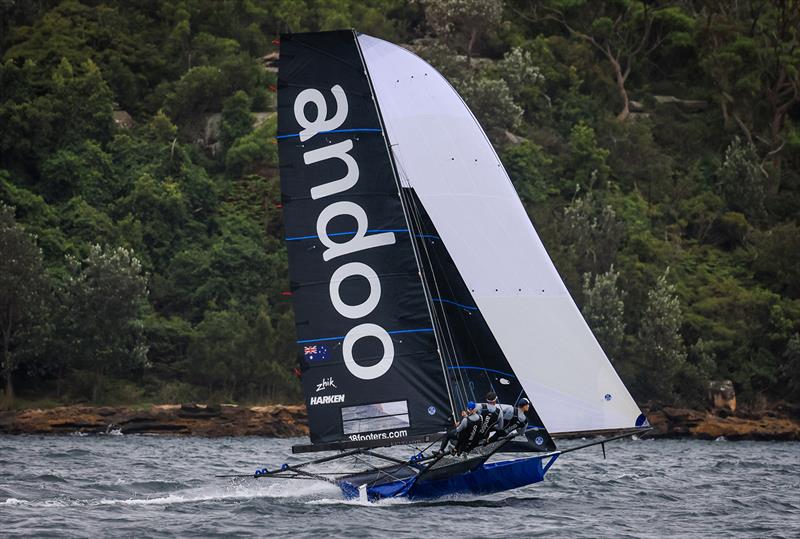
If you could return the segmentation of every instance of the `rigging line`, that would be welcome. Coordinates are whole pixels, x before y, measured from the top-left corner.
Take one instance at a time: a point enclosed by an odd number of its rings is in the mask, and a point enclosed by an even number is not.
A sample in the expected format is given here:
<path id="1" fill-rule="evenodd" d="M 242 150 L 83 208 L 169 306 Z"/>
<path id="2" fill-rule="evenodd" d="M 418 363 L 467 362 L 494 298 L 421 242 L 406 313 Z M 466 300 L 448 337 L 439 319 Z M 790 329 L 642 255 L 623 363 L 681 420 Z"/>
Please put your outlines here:
<path id="1" fill-rule="evenodd" d="M 364 459 L 362 459 L 356 456 L 354 458 L 361 461 L 362 463 L 376 471 L 379 475 L 372 481 L 366 484 L 373 484 L 380 480 L 381 478 L 380 474 L 384 474 L 389 477 L 397 481 L 401 481 L 401 479 L 391 474 L 387 471 L 379 468 Z"/>
<path id="2" fill-rule="evenodd" d="M 425 284 L 426 302 L 431 301 L 430 308 L 431 317 L 433 322 L 436 327 L 443 328 L 440 318 L 439 309 L 434 306 L 431 300 L 432 296 L 428 275 L 432 270 L 429 257 L 423 252 L 424 248 L 424 241 L 418 242 L 415 240 L 414 242 L 420 255 L 420 277 Z M 408 196 L 408 189 L 401 188 L 401 196 L 409 215 L 412 230 L 416 225 L 416 231 L 421 234 L 414 233 L 414 237 L 422 237 L 424 229 L 419 221 L 413 201 L 413 197 Z M 446 368 L 450 362 L 450 353 L 446 341 L 440 340 L 438 343 L 440 350 L 439 352 L 442 363 L 443 374 L 449 386 L 449 379 Z M 454 422 L 458 421 L 456 408 L 454 402 L 452 413 Z M 402 163 L 398 162 L 398 167 L 402 167 Z M 422 248 L 419 248 L 418 243 L 422 244 Z M 443 338 L 444 334 L 439 336 Z"/>
<path id="3" fill-rule="evenodd" d="M 464 394 L 464 401 L 469 400 L 469 395 L 472 394 L 472 401 L 476 398 L 473 385 L 467 376 L 461 371 L 457 371 Z M 444 268 L 444 265 L 437 255 L 435 248 L 432 255 L 425 245 L 426 251 L 429 257 L 431 267 L 438 293 L 441 295 L 439 281 L 433 269 L 435 263 L 437 267 Z M 444 318 L 448 333 L 450 337 L 453 350 L 453 357 L 451 363 L 453 365 L 459 365 L 456 355 L 457 350 L 452 336 L 453 334 L 448 315 L 445 309 L 441 309 L 441 316 Z M 447 271 L 442 271 L 442 278 L 452 295 L 457 295 L 454 288 L 447 277 Z M 419 212 L 418 205 L 414 198 L 419 220 L 421 220 L 421 212 Z M 490 384 L 491 386 L 491 378 L 488 378 Z M 470 336 L 474 348 L 475 346 Z"/>
<path id="4" fill-rule="evenodd" d="M 453 337 L 453 331 L 450 325 L 447 313 L 444 309 L 437 309 L 436 312 L 440 319 L 443 319 L 446 332 L 450 341 L 450 365 L 458 365 L 457 352 L 455 341 Z M 437 292 L 438 297 L 442 295 L 435 269 L 435 267 L 444 267 L 436 256 L 436 250 L 433 248 L 433 255 L 425 242 L 422 242 L 429 264 L 430 274 Z M 456 371 L 464 399 L 464 404 L 470 399 L 468 394 L 472 394 L 472 400 L 475 400 L 474 390 L 472 386 L 469 382 L 469 377 L 460 371 Z M 421 231 L 425 229 L 419 203 L 413 192 L 409 189 L 409 198 L 411 199 L 415 214 L 417 225 Z M 445 283 L 450 291 L 454 292 L 453 286 L 449 282 L 445 273 L 443 276 Z"/>
<path id="5" fill-rule="evenodd" d="M 433 266 L 433 259 L 428 249 L 426 242 L 422 240 L 421 244 L 427 258 L 429 271 L 437 296 L 441 297 L 441 293 Z M 450 345 L 451 359 L 450 363 L 453 364 L 456 353 L 456 349 L 452 331 L 449 325 L 446 313 L 442 309 L 441 318 L 445 321 L 443 325 Z M 407 197 L 410 199 L 414 218 L 418 228 L 422 232 L 425 230 L 417 202 L 413 192 L 409 188 Z M 464 377 L 459 370 L 459 375 L 465 396 L 465 403 L 467 399 L 466 392 L 466 387 L 464 387 Z M 438 316 L 439 312 L 436 310 Z"/>
<path id="6" fill-rule="evenodd" d="M 409 189 L 403 189 L 402 194 L 406 201 L 413 224 L 419 232 L 424 232 L 425 228 L 421 221 L 419 212 L 414 198 Z M 421 245 L 420 252 L 423 253 L 427 263 L 421 266 L 422 279 L 433 281 L 434 288 L 436 283 L 432 260 L 428 251 L 425 242 L 421 240 Z M 439 309 L 434 307 L 432 313 L 434 319 L 434 323 L 438 323 L 439 327 L 443 329 L 450 341 L 451 349 L 452 347 L 452 337 L 447 330 L 447 325 L 442 323 L 442 314 Z M 452 352 L 445 341 L 442 347 L 442 351 L 443 363 L 452 364 Z M 437 287 L 436 294 L 440 295 Z M 422 234 L 416 235 L 414 236 L 422 236 Z"/>
<path id="7" fill-rule="evenodd" d="M 442 277 L 445 283 L 452 293 L 453 296 L 459 296 L 456 293 L 456 289 L 450 281 L 447 271 L 442 271 Z M 477 345 L 472 333 L 468 331 L 464 333 L 466 333 L 468 339 L 474 350 L 480 351 L 480 347 Z M 491 390 L 495 392 L 495 390 L 491 376 L 490 376 L 485 372 L 484 374 L 489 385 Z M 482 355 L 479 352 L 476 356 L 479 362 L 485 366 L 486 364 Z M 440 264 L 443 268 L 445 265 L 444 261 L 440 261 Z M 455 267 L 455 262 L 450 257 L 450 261 Z M 455 268 L 456 274 L 460 275 L 456 266 Z M 443 247 L 447 253 L 446 246 Z M 473 390 L 473 401 L 475 396 Z M 463 315 L 462 318 L 462 323 L 464 323 L 463 320 Z M 469 389 L 473 389 L 471 385 Z M 493 333 L 492 335 L 493 339 L 494 337 Z M 491 334 L 491 330 L 489 329 L 489 330 Z M 466 286 L 466 283 L 463 284 Z M 487 327 L 488 330 L 488 324 Z M 510 363 L 509 366 L 510 369 Z"/>
<path id="8" fill-rule="evenodd" d="M 382 135 L 391 167 L 407 228 L 411 229 L 407 209 L 403 203 L 402 188 L 396 162 L 385 128 L 385 123 L 378 103 L 374 86 L 356 32 L 353 30 L 353 37 L 360 59 L 363 71 L 371 92 L 376 114 L 382 129 Z M 456 415 L 452 393 L 443 358 L 440 350 L 438 333 L 434 330 L 434 336 L 437 346 L 437 353 L 440 358 L 444 380 L 453 418 L 455 422 Z M 432 312 L 432 308 L 425 281 L 422 277 L 422 266 L 413 237 L 411 243 L 417 266 L 420 272 L 420 279 L 424 297 L 430 318 L 435 327 Z"/>
<path id="9" fill-rule="evenodd" d="M 432 297 L 428 275 L 432 272 L 431 262 L 427 252 L 423 252 L 425 248 L 424 241 L 420 242 L 414 241 L 420 255 L 420 276 L 426 286 L 426 301 L 430 301 Z M 411 226 L 416 226 L 416 231 L 421 233 L 425 230 L 419 221 L 415 206 L 413 197 L 408 195 L 409 189 L 401 188 L 401 193 L 402 199 L 408 209 L 409 217 L 412 221 Z M 446 367 L 451 363 L 450 354 L 447 343 L 444 339 L 445 335 L 441 334 L 442 338 L 439 343 L 443 374 L 449 386 L 450 381 Z M 444 329 L 440 319 L 439 309 L 434 306 L 431 301 L 430 309 L 432 320 L 435 326 Z M 453 417 L 454 423 L 458 421 L 455 403 L 453 403 Z M 459 387 L 456 385 L 454 390 L 451 385 L 451 392 L 458 392 Z M 417 237 L 422 237 L 424 234 L 413 234 Z M 402 163 L 398 162 L 398 166 L 402 168 Z M 417 244 L 422 244 L 421 248 Z"/>

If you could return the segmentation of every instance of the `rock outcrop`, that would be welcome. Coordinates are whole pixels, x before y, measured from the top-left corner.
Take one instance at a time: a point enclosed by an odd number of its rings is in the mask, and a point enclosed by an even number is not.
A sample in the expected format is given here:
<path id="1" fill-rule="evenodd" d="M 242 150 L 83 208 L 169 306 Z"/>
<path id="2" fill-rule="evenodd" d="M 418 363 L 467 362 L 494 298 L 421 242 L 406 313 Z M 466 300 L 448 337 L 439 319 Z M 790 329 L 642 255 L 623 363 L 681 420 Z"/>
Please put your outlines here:
<path id="1" fill-rule="evenodd" d="M 107 433 L 117 431 L 123 434 L 164 434 L 210 436 L 244 436 L 253 435 L 277 437 L 304 436 L 308 434 L 305 406 L 294 405 L 288 406 L 279 405 L 248 407 L 232 405 L 183 404 L 179 405 L 155 405 L 145 409 L 122 407 L 67 406 L 48 409 L 33 409 L 18 411 L 0 412 L 0 434 L 38 434 Z"/>
<path id="2" fill-rule="evenodd" d="M 650 434 L 654 437 L 682 437 L 704 439 L 716 439 L 722 437 L 728 440 L 775 440 L 800 441 L 800 420 L 793 414 L 784 410 L 772 410 L 757 414 L 749 414 L 742 412 L 731 413 L 721 409 L 714 412 L 668 407 L 652 409 L 645 412 L 653 428 Z"/>

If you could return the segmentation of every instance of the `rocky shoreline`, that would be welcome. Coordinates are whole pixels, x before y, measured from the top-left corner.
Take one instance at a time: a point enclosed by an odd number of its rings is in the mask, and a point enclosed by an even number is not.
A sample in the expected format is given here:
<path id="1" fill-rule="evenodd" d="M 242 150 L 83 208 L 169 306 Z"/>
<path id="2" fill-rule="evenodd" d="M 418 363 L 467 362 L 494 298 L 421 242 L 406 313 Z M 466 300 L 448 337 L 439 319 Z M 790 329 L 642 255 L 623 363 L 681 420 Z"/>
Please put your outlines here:
<path id="1" fill-rule="evenodd" d="M 34 409 L 0 412 L 0 434 L 105 434 L 109 433 L 187 435 L 216 437 L 225 436 L 256 436 L 285 437 L 304 436 L 308 434 L 306 408 L 301 405 L 275 405 L 251 407 L 232 405 L 176 404 L 172 405 L 153 405 L 148 408 L 124 407 L 65 406 L 48 409 Z"/>
<path id="2" fill-rule="evenodd" d="M 211 437 L 236 436 L 299 437 L 308 435 L 306 408 L 302 405 L 239 406 L 235 405 L 174 404 L 170 405 L 153 405 L 148 408 L 122 407 L 65 406 L 48 409 L 33 409 L 0 412 L 0 434 L 105 434 L 109 433 L 207 436 Z M 645 411 L 653 427 L 648 436 L 659 438 L 681 438 L 743 440 L 771 440 L 800 441 L 800 419 L 795 410 L 776 409 L 757 414 L 719 411 L 713 412 L 667 407 L 659 408 L 651 407 Z"/>
<path id="3" fill-rule="evenodd" d="M 740 411 L 733 412 L 726 410 L 705 411 L 668 407 L 657 409 L 643 409 L 654 429 L 647 435 L 658 438 L 680 438 L 741 440 L 784 441 L 800 441 L 800 418 L 796 409 L 778 408 L 757 413 L 751 413 Z"/>

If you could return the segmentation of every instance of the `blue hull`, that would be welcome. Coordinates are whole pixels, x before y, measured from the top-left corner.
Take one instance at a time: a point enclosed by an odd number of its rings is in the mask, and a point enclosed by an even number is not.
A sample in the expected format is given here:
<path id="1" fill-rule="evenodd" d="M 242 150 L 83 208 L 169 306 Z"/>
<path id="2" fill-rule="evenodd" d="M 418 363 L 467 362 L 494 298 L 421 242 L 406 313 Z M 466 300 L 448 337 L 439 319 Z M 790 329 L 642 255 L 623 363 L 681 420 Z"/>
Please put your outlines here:
<path id="1" fill-rule="evenodd" d="M 371 486 L 359 491 L 358 487 L 346 482 L 339 484 L 346 498 L 359 498 L 365 495 L 371 501 L 395 497 L 406 497 L 410 499 L 428 499 L 457 494 L 489 494 L 517 488 L 542 481 L 545 474 L 559 455 L 553 454 L 484 464 L 471 471 L 455 474 L 447 477 L 427 480 L 424 473 L 418 481 L 416 477 Z"/>

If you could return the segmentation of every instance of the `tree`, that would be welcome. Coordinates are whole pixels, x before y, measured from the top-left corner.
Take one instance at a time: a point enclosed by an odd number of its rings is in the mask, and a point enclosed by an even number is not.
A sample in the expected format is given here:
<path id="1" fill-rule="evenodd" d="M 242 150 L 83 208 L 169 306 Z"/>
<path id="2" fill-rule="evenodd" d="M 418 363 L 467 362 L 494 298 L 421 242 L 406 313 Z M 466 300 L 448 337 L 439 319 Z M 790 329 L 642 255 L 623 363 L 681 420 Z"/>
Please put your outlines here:
<path id="1" fill-rule="evenodd" d="M 14 398 L 13 375 L 21 360 L 38 345 L 37 341 L 41 336 L 36 333 L 43 326 L 48 290 L 47 280 L 44 269 L 41 249 L 36 246 L 35 241 L 15 220 L 13 209 L 0 202 L 0 331 L 3 343 L 3 353 L 0 371 L 5 381 L 5 399 L 9 404 Z"/>
<path id="2" fill-rule="evenodd" d="M 621 122 L 627 120 L 630 114 L 630 102 L 629 91 L 626 85 L 634 67 L 638 67 L 650 55 L 668 40 L 675 41 L 685 39 L 694 21 L 680 9 L 665 2 L 657 2 L 653 5 L 645 0 L 621 0 L 610 2 L 600 2 L 585 0 L 540 0 L 535 3 L 532 16 L 516 12 L 532 20 L 550 20 L 558 23 L 572 35 L 590 44 L 608 63 L 612 71 L 617 91 L 623 106 L 616 118 Z"/>
<path id="3" fill-rule="evenodd" d="M 502 0 L 420 0 L 425 7 L 426 20 L 442 40 L 460 48 L 466 53 L 467 63 L 471 62 L 478 39 L 499 25 L 502 17 L 503 5 Z"/>
<path id="4" fill-rule="evenodd" d="M 683 369 L 686 362 L 687 352 L 680 330 L 683 315 L 674 285 L 668 282 L 669 268 L 657 279 L 655 286 L 647 295 L 647 303 L 638 334 L 638 360 L 642 366 L 639 385 L 644 391 L 645 398 L 663 401 L 671 401 L 674 397 L 676 375 Z"/>
<path id="5" fill-rule="evenodd" d="M 457 88 L 466 102 L 475 113 L 480 123 L 486 132 L 496 140 L 506 131 L 517 127 L 522 117 L 523 111 L 521 107 L 517 105 L 505 80 L 501 79 L 494 79 L 475 75 L 459 83 Z"/>
<path id="6" fill-rule="evenodd" d="M 595 275 L 588 273 L 584 274 L 583 289 L 584 301 L 582 311 L 590 327 L 612 362 L 620 359 L 625 338 L 624 305 L 624 291 L 620 290 L 617 283 L 619 276 L 612 265 L 607 272 Z"/>
<path id="7" fill-rule="evenodd" d="M 610 169 L 607 162 L 610 151 L 599 146 L 594 129 L 582 121 L 573 126 L 570 132 L 568 141 L 569 149 L 569 157 L 565 165 L 564 177 L 568 182 L 569 192 L 576 188 L 590 190 L 596 186 L 602 186 L 609 177 Z"/>
<path id="8" fill-rule="evenodd" d="M 561 244 L 572 253 L 576 270 L 580 273 L 603 273 L 609 270 L 615 259 L 625 233 L 625 225 L 619 218 L 611 205 L 604 203 L 601 197 L 590 193 L 582 197 L 574 199 L 571 204 L 564 209 L 560 224 Z"/>
<path id="9" fill-rule="evenodd" d="M 751 143 L 742 141 L 736 136 L 726 150 L 723 162 L 718 171 L 718 178 L 720 189 L 728 205 L 732 210 L 741 212 L 750 217 L 761 217 L 765 211 L 764 202 L 768 178 L 766 173 L 758 160 L 755 148 Z"/>
<path id="10" fill-rule="evenodd" d="M 756 235 L 753 248 L 755 259 L 753 263 L 753 268 L 757 277 L 772 289 L 790 298 L 800 299 L 800 225 L 792 222 L 788 222 L 779 225 L 765 232 L 761 232 Z"/>
<path id="11" fill-rule="evenodd" d="M 784 355 L 786 362 L 784 374 L 786 375 L 790 393 L 790 397 L 796 400 L 800 400 L 800 333 L 796 333 L 788 341 Z"/>
<path id="12" fill-rule="evenodd" d="M 0 147 L 4 160 L 11 158 L 25 162 L 36 162 L 49 156 L 55 149 L 87 139 L 103 142 L 110 139 L 112 131 L 113 96 L 97 65 L 89 59 L 76 66 L 64 58 L 46 77 L 37 73 L 36 66 L 29 61 L 20 67 L 8 60 L 0 66 L 0 78 L 3 82 L 4 94 L 0 106 L 0 121 L 4 127 L 0 136 Z"/>
<path id="13" fill-rule="evenodd" d="M 787 121 L 791 112 L 800 102 L 800 7 L 798 0 L 769 0 L 758 2 L 708 2 L 700 14 L 705 24 L 697 30 L 702 66 L 715 84 L 722 113 L 727 124 L 732 118 L 750 143 L 764 145 L 767 158 L 773 161 L 768 191 L 774 194 L 780 189 L 782 156 L 787 142 Z"/>
<path id="14" fill-rule="evenodd" d="M 553 173 L 552 169 L 553 161 L 540 146 L 528 140 L 524 140 L 518 144 L 511 145 L 505 149 L 502 161 L 523 202 L 530 206 L 544 202 L 549 195 L 557 194 L 558 190 L 553 187 Z"/>
<path id="15" fill-rule="evenodd" d="M 64 331 L 61 346 L 72 367 L 81 370 L 90 381 L 90 397 L 94 402 L 99 398 L 101 386 L 109 374 L 125 376 L 130 374 L 137 368 L 146 367 L 148 345 L 144 339 L 143 324 L 147 295 L 147 280 L 142 271 L 141 264 L 132 251 L 124 248 L 102 247 L 94 244 L 83 261 L 69 256 L 67 262 L 70 273 L 65 283 L 62 295 L 64 307 L 62 325 Z"/>
<path id="16" fill-rule="evenodd" d="M 237 139 L 251 132 L 254 119 L 251 113 L 251 98 L 243 91 L 237 91 L 234 95 L 226 99 L 223 104 L 221 125 L 220 130 L 220 140 L 225 151 L 229 149 Z"/>

